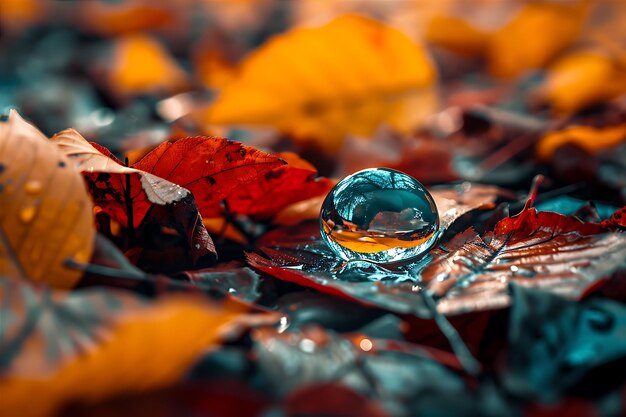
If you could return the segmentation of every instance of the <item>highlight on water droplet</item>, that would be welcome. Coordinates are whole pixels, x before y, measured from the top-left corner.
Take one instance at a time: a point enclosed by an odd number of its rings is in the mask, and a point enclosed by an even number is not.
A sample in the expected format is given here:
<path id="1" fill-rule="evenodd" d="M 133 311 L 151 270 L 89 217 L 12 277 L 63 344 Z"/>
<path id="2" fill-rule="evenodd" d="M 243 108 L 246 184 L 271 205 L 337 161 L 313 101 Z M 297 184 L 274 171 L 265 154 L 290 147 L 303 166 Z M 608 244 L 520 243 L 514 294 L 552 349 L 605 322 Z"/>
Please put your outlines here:
<path id="1" fill-rule="evenodd" d="M 373 168 L 360 171 L 347 177 L 338 183 L 330 192 L 323 203 L 320 215 L 320 227 L 323 240 L 338 256 L 347 261 L 358 260 L 365 260 L 378 263 L 390 263 L 410 260 L 419 256 L 432 246 L 438 237 L 439 217 L 434 200 L 424 186 L 412 177 L 399 171 L 385 168 Z"/>
<path id="2" fill-rule="evenodd" d="M 27 223 L 31 222 L 34 218 L 37 212 L 37 208 L 33 206 L 29 206 L 21 209 L 18 214 L 19 218 L 22 222 Z"/>
<path id="3" fill-rule="evenodd" d="M 43 185 L 40 181 L 36 180 L 30 180 L 25 183 L 24 188 L 24 192 L 31 195 L 40 193 L 43 189 Z"/>

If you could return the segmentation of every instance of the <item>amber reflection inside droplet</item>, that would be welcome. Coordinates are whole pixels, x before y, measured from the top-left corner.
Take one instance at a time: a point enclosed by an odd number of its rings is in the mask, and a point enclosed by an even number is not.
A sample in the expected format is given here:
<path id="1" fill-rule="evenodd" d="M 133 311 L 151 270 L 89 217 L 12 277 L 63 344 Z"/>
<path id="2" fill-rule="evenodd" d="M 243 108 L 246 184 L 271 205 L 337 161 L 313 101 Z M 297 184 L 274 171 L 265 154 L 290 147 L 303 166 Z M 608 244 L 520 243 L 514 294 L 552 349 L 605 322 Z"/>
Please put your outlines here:
<path id="1" fill-rule="evenodd" d="M 399 171 L 385 168 L 373 168 L 360 171 L 345 178 L 333 188 L 323 203 L 320 218 L 321 234 L 327 245 L 342 258 L 348 260 L 362 259 L 382 263 L 398 262 L 417 257 L 429 248 L 436 239 L 439 225 L 438 213 L 432 197 L 423 185 L 413 178 Z"/>

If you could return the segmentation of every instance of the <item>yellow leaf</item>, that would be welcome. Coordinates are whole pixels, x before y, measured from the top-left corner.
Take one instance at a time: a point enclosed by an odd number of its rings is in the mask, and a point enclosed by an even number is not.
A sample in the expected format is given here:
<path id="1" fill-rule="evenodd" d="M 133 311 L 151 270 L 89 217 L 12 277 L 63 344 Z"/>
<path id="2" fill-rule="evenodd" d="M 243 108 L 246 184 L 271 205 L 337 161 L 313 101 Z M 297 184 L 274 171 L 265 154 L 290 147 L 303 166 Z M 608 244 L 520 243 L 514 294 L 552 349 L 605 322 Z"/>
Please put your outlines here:
<path id="1" fill-rule="evenodd" d="M 354 15 L 346 15 L 318 28 L 298 28 L 274 38 L 245 59 L 240 68 L 238 77 L 226 87 L 213 106 L 202 113 L 201 120 L 208 124 L 238 124 L 269 125 L 291 134 L 303 141 L 313 141 L 325 151 L 331 152 L 339 147 L 346 134 L 370 135 L 381 123 L 391 123 L 393 127 L 406 129 L 415 127 L 416 120 L 397 116 L 409 114 L 417 108 L 422 113 L 432 109 L 434 98 L 432 88 L 436 73 L 424 49 L 397 30 L 374 20 Z M 416 107 L 415 95 L 419 96 Z"/>
<path id="2" fill-rule="evenodd" d="M 560 147 L 566 144 L 573 144 L 578 146 L 591 153 L 593 153 L 614 147 L 626 141 L 626 123 L 621 125 L 599 128 L 588 126 L 573 126 L 563 130 L 546 134 L 538 143 L 536 151 L 539 157 L 543 159 L 547 159 L 551 158 L 556 150 Z"/>
<path id="3" fill-rule="evenodd" d="M 11 111 L 8 122 L 0 123 L 0 276 L 16 279 L 26 278 L 35 282 L 44 281 L 57 288 L 69 288 L 75 285 L 81 277 L 81 272 L 65 267 L 65 261 L 70 258 L 80 262 L 87 262 L 92 254 L 95 229 L 92 213 L 92 205 L 80 174 L 66 156 L 40 132 L 33 126 L 24 121 L 15 111 Z"/>
<path id="4" fill-rule="evenodd" d="M 133 34 L 120 38 L 116 43 L 111 72 L 109 76 L 109 80 L 112 89 L 122 95 L 145 94 L 160 92 L 170 92 L 179 90 L 186 86 L 187 82 L 185 73 L 180 69 L 175 61 L 161 44 L 147 35 Z"/>
<path id="5" fill-rule="evenodd" d="M 568 55 L 562 58 L 549 68 L 546 82 L 543 88 L 543 95 L 546 101 L 550 103 L 555 112 L 562 115 L 572 114 L 579 110 L 594 104 L 600 103 L 626 93 L 626 69 L 609 56 L 598 52 L 588 51 L 580 51 Z"/>
<path id="6" fill-rule="evenodd" d="M 276 317 L 244 315 L 244 307 L 233 303 L 222 305 L 210 303 L 199 296 L 188 295 L 167 295 L 151 303 L 132 294 L 101 289 L 85 290 L 68 294 L 36 290 L 29 286 L 11 284 L 5 280 L 0 280 L 0 298 L 5 312 L 12 312 L 15 319 L 1 329 L 3 346 L 0 355 L 5 365 L 0 382 L 0 400 L 3 415 L 11 416 L 34 417 L 54 415 L 64 405 L 70 403 L 91 404 L 122 394 L 129 394 L 162 388 L 178 381 L 203 352 L 216 344 L 227 333 L 252 324 L 274 322 Z M 26 328 L 30 329 L 24 338 L 20 336 Z"/>

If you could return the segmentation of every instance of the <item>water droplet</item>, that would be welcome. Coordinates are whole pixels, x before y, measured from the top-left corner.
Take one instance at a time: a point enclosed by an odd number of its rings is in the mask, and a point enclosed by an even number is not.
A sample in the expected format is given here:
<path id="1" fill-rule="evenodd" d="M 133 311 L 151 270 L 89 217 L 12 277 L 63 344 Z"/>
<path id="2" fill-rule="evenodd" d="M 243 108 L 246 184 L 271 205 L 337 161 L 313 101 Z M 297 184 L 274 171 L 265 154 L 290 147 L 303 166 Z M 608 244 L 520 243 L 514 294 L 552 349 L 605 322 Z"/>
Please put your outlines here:
<path id="1" fill-rule="evenodd" d="M 299 342 L 299 346 L 302 351 L 308 353 L 312 353 L 315 349 L 316 345 L 314 341 L 310 339 L 306 338 L 304 338 Z"/>
<path id="2" fill-rule="evenodd" d="M 31 195 L 40 193 L 43 189 L 43 185 L 40 181 L 36 180 L 28 180 L 24 186 L 24 192 Z"/>
<path id="3" fill-rule="evenodd" d="M 363 338 L 359 343 L 359 347 L 365 352 L 369 352 L 373 348 L 373 344 L 371 340 L 367 338 Z"/>
<path id="4" fill-rule="evenodd" d="M 30 206 L 31 207 L 26 207 L 20 210 L 19 213 L 19 218 L 22 222 L 27 223 L 31 222 L 34 218 L 37 212 L 37 211 L 36 207 Z"/>
<path id="5" fill-rule="evenodd" d="M 388 263 L 408 260 L 418 256 L 430 248 L 437 238 L 439 225 L 439 218 L 436 206 L 432 197 L 421 183 L 402 172 L 385 168 L 373 168 L 360 171 L 343 179 L 330 191 L 323 204 L 320 217 L 321 234 L 325 242 L 337 255 L 346 260 L 362 259 L 380 263 Z"/>

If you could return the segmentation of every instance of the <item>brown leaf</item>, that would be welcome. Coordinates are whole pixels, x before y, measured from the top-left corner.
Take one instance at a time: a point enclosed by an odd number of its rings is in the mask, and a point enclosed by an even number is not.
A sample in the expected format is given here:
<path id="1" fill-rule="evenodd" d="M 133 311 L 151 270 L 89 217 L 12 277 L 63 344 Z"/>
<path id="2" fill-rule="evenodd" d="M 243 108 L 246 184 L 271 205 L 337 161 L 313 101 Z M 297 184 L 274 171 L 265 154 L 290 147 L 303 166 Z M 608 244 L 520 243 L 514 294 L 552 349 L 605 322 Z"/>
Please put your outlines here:
<path id="1" fill-rule="evenodd" d="M 511 303 L 507 290 L 509 282 L 515 282 L 520 285 L 534 286 L 572 298 L 580 297 L 588 285 L 601 278 L 607 277 L 624 266 L 626 255 L 626 236 L 620 233 L 611 232 L 598 224 L 581 222 L 575 218 L 551 212 L 538 212 L 532 207 L 513 217 L 508 217 L 500 221 L 491 232 L 479 237 L 471 228 L 443 247 L 434 249 L 431 253 L 433 260 L 421 273 L 422 281 L 431 292 L 440 297 L 438 307 L 441 312 L 460 312 L 502 307 Z"/>
<path id="2" fill-rule="evenodd" d="M 64 263 L 69 257 L 79 262 L 87 262 L 91 256 L 95 232 L 92 211 L 92 205 L 80 175 L 66 156 L 33 126 L 24 121 L 15 111 L 11 111 L 8 121 L 0 124 L 0 275 L 16 279 L 26 278 L 36 282 L 45 281 L 54 287 L 70 288 L 80 280 L 81 272 L 66 267 Z"/>

